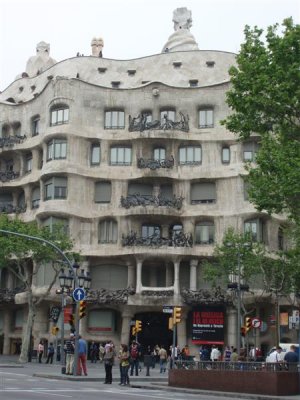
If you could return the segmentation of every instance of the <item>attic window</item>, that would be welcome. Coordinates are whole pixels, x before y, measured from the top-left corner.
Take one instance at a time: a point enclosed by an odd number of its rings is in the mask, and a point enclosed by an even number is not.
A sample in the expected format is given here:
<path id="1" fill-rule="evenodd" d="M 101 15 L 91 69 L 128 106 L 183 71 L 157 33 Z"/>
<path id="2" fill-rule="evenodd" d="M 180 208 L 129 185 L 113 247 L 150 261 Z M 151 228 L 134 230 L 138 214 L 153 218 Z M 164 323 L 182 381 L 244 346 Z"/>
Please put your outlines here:
<path id="1" fill-rule="evenodd" d="M 36 86 L 34 85 L 33 86 L 32 84 L 31 89 L 33 92 L 36 88 Z"/>
<path id="2" fill-rule="evenodd" d="M 213 61 L 207 61 L 206 63 L 207 67 L 212 68 L 215 66 L 215 62 Z"/>
<path id="3" fill-rule="evenodd" d="M 120 81 L 112 81 L 111 84 L 113 88 L 119 88 L 120 84 Z"/>
<path id="4" fill-rule="evenodd" d="M 182 63 L 180 62 L 173 62 L 173 67 L 176 68 L 180 68 L 182 65 Z"/>
<path id="5" fill-rule="evenodd" d="M 131 76 L 135 75 L 136 71 L 137 70 L 129 70 L 127 71 L 129 76 Z"/>
<path id="6" fill-rule="evenodd" d="M 19 92 L 22 92 L 24 88 L 22 85 L 20 88 L 19 86 Z"/>
<path id="7" fill-rule="evenodd" d="M 48 81 L 49 80 L 52 80 L 53 79 L 53 75 L 51 75 L 47 76 Z"/>
<path id="8" fill-rule="evenodd" d="M 106 72 L 107 68 L 103 68 L 99 67 L 98 70 L 98 72 L 102 74 Z"/>
<path id="9" fill-rule="evenodd" d="M 15 100 L 11 97 L 7 99 L 6 100 L 6 101 L 11 103 L 15 103 Z"/>
<path id="10" fill-rule="evenodd" d="M 189 80 L 190 87 L 197 87 L 198 85 L 198 80 L 194 79 L 195 80 Z"/>
<path id="11" fill-rule="evenodd" d="M 142 81 L 142 84 L 146 84 L 150 82 L 151 81 Z"/>

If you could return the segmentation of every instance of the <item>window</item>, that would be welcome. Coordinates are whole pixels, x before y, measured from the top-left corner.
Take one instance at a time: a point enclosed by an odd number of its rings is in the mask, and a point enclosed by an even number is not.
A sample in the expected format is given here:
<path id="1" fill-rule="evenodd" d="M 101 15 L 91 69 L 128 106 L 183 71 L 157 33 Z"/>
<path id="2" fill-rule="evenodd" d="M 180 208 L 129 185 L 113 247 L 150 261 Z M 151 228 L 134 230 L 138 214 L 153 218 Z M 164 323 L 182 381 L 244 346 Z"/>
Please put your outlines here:
<path id="1" fill-rule="evenodd" d="M 222 163 L 225 164 L 229 164 L 230 162 L 230 147 L 224 146 L 222 149 L 221 158 L 222 156 Z"/>
<path id="2" fill-rule="evenodd" d="M 197 87 L 198 85 L 198 80 L 194 79 L 193 80 L 189 80 L 190 87 Z"/>
<path id="3" fill-rule="evenodd" d="M 202 221 L 204 222 L 197 223 L 195 229 L 195 244 L 210 244 L 214 243 L 214 238 L 215 230 L 213 222 L 208 222 Z"/>
<path id="4" fill-rule="evenodd" d="M 50 216 L 52 217 L 50 217 L 43 221 L 43 226 L 49 228 L 50 232 L 55 233 L 55 232 L 59 232 L 63 233 L 67 235 L 69 234 L 69 220 L 65 218 L 61 218 Z"/>
<path id="5" fill-rule="evenodd" d="M 26 172 L 28 173 L 32 171 L 32 154 L 28 154 L 26 157 L 25 168 Z"/>
<path id="6" fill-rule="evenodd" d="M 116 221 L 107 219 L 108 220 L 104 220 L 99 223 L 99 237 L 98 239 L 99 243 L 116 243 L 117 241 L 117 223 Z"/>
<path id="7" fill-rule="evenodd" d="M 170 227 L 169 236 L 171 240 L 171 243 L 168 245 L 172 246 L 172 245 L 176 239 L 177 235 L 183 232 L 183 226 L 180 224 L 175 224 Z"/>
<path id="8" fill-rule="evenodd" d="M 155 148 L 154 151 L 154 160 L 158 160 L 160 161 L 165 160 L 166 156 L 166 152 L 165 148 L 161 147 L 159 148 Z"/>
<path id="9" fill-rule="evenodd" d="M 50 141 L 47 146 L 47 161 L 49 161 L 55 159 L 66 159 L 67 155 L 67 141 L 64 139 L 55 139 L 51 141 Z"/>
<path id="10" fill-rule="evenodd" d="M 285 250 L 284 241 L 284 231 L 282 227 L 279 227 L 278 232 L 278 250 Z"/>
<path id="11" fill-rule="evenodd" d="M 150 111 L 143 111 L 142 114 L 142 119 L 144 124 L 146 125 L 147 123 L 151 123 L 153 120 L 152 112 Z"/>
<path id="12" fill-rule="evenodd" d="M 173 189 L 172 185 L 161 185 L 160 188 L 160 196 L 162 199 L 169 200 L 173 200 L 174 198 L 173 193 Z"/>
<path id="13" fill-rule="evenodd" d="M 22 208 L 26 207 L 25 196 L 24 192 L 22 192 L 18 197 L 17 203 L 18 207 Z"/>
<path id="14" fill-rule="evenodd" d="M 40 187 L 35 187 L 32 191 L 32 209 L 34 209 L 39 208 L 40 202 Z"/>
<path id="15" fill-rule="evenodd" d="M 258 144 L 255 142 L 247 142 L 243 144 L 243 157 L 244 161 L 253 161 L 255 160 L 255 156 L 258 150 Z"/>
<path id="16" fill-rule="evenodd" d="M 111 182 L 96 182 L 95 185 L 95 203 L 110 203 L 111 201 Z"/>
<path id="17" fill-rule="evenodd" d="M 131 165 L 131 148 L 129 147 L 112 147 L 111 150 L 110 164 L 113 165 Z"/>
<path id="18" fill-rule="evenodd" d="M 216 188 L 215 183 L 212 183 L 206 182 L 204 183 L 196 183 L 192 184 L 191 189 L 191 204 L 213 203 L 217 202 L 216 201 Z"/>
<path id="19" fill-rule="evenodd" d="M 247 233 L 251 233 L 252 239 L 253 241 L 258 242 L 262 242 L 264 238 L 263 237 L 263 222 L 259 219 L 252 219 L 254 220 L 249 220 L 244 222 L 244 232 Z"/>
<path id="20" fill-rule="evenodd" d="M 154 236 L 161 237 L 161 227 L 157 225 L 143 225 L 142 228 L 142 238 L 148 238 Z"/>
<path id="21" fill-rule="evenodd" d="M 39 135 L 40 131 L 40 117 L 38 116 L 32 118 L 32 136 L 36 136 Z"/>
<path id="22" fill-rule="evenodd" d="M 56 199 L 66 199 L 67 197 L 67 178 L 63 177 L 53 177 L 45 183 L 44 187 L 45 193 L 45 200 Z"/>
<path id="23" fill-rule="evenodd" d="M 11 193 L 0 193 L 0 206 L 4 207 L 8 205 L 12 205 L 13 203 L 13 197 Z"/>
<path id="24" fill-rule="evenodd" d="M 106 111 L 105 114 L 105 129 L 124 129 L 125 127 L 125 115 L 124 111 L 113 110 L 111 111 Z"/>
<path id="25" fill-rule="evenodd" d="M 69 108 L 66 106 L 60 106 L 58 107 L 52 108 L 51 113 L 51 120 L 50 125 L 53 126 L 69 123 Z"/>
<path id="26" fill-rule="evenodd" d="M 95 143 L 91 145 L 91 165 L 99 165 L 100 163 L 100 145 L 99 143 Z"/>
<path id="27" fill-rule="evenodd" d="M 128 187 L 128 195 L 139 194 L 144 197 L 151 197 L 153 192 L 153 186 L 148 184 L 138 183 L 130 183 Z"/>
<path id="28" fill-rule="evenodd" d="M 248 181 L 244 180 L 243 182 L 244 194 L 244 199 L 245 201 L 249 201 L 249 189 L 250 185 Z"/>
<path id="29" fill-rule="evenodd" d="M 160 113 L 161 121 L 165 121 L 164 120 L 166 117 L 167 119 L 172 121 L 175 122 L 175 111 L 173 110 L 162 110 Z"/>
<path id="30" fill-rule="evenodd" d="M 214 126 L 214 122 L 213 120 L 214 116 L 213 113 L 213 109 L 203 109 L 199 110 L 199 128 L 210 128 Z"/>
<path id="31" fill-rule="evenodd" d="M 179 164 L 182 165 L 197 165 L 201 164 L 202 158 L 202 151 L 201 146 L 185 146 L 187 147 L 183 147 L 179 148 Z"/>

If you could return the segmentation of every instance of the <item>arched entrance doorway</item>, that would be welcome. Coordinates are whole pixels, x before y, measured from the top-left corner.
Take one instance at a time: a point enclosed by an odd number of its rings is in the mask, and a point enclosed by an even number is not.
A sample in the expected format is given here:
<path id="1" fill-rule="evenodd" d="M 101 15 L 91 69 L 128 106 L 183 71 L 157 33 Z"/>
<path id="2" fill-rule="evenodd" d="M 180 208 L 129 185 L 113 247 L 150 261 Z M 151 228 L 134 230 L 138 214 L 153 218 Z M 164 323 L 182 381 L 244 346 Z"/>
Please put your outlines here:
<path id="1" fill-rule="evenodd" d="M 174 332 L 168 329 L 168 320 L 171 314 L 167 314 L 160 312 L 147 312 L 143 313 L 137 313 L 134 319 L 142 321 L 142 331 L 138 333 L 138 341 L 142 348 L 142 352 L 145 353 L 148 346 L 150 346 L 151 350 L 153 349 L 155 345 L 164 346 L 167 351 L 172 344 L 173 333 Z M 131 336 L 131 341 L 136 337 Z"/>

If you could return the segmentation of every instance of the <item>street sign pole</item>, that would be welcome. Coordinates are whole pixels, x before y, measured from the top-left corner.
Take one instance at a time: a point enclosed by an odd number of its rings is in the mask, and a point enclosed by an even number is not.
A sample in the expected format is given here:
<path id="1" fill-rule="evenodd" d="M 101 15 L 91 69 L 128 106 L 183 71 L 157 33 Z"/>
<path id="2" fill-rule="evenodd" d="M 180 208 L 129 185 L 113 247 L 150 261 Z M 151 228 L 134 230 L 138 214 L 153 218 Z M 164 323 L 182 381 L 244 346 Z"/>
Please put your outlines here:
<path id="1" fill-rule="evenodd" d="M 176 323 L 175 325 L 173 321 L 173 336 L 172 351 L 172 369 L 174 368 L 175 358 L 175 350 L 176 334 L 177 325 Z"/>
<path id="2" fill-rule="evenodd" d="M 80 302 L 81 301 L 85 299 L 85 292 L 83 288 L 79 288 L 78 285 L 78 279 L 76 275 L 77 280 L 75 283 L 76 288 L 74 289 L 73 294 L 73 298 L 75 301 L 75 342 L 74 363 L 74 367 L 73 374 L 75 377 L 78 373 L 78 358 L 79 360 L 78 351 L 79 329 L 79 324 L 80 320 L 79 316 Z"/>

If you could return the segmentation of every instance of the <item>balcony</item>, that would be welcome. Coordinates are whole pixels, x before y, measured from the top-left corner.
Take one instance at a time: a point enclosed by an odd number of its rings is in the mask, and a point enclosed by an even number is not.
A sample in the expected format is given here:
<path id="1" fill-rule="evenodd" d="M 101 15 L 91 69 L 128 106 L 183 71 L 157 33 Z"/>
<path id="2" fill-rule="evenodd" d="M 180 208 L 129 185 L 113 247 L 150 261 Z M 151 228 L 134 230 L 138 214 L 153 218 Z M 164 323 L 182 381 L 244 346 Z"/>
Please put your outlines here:
<path id="1" fill-rule="evenodd" d="M 10 203 L 6 203 L 8 204 L 0 204 L 0 213 L 8 214 L 12 214 L 14 213 L 19 214 L 17 213 L 22 213 L 26 212 L 26 205 L 14 206 Z"/>
<path id="2" fill-rule="evenodd" d="M 23 142 L 26 138 L 26 135 L 22 136 L 21 135 L 17 135 L 15 136 L 1 137 L 0 140 L 0 148 L 8 147 L 10 148 L 14 146 L 15 144 L 19 144 Z"/>
<path id="3" fill-rule="evenodd" d="M 168 159 L 157 160 L 159 159 L 150 159 L 138 158 L 137 161 L 137 167 L 141 169 L 146 168 L 150 168 L 148 169 L 155 170 L 161 168 L 173 168 L 174 164 L 174 158 L 172 155 L 171 157 L 168 161 Z"/>
<path id="4" fill-rule="evenodd" d="M 162 120 L 155 120 L 153 121 L 149 119 L 149 114 L 145 113 L 146 114 L 138 115 L 137 117 L 133 117 L 129 116 L 129 132 L 139 131 L 142 132 L 146 130 L 180 130 L 185 132 L 189 132 L 189 116 L 185 115 L 181 112 L 179 112 L 180 117 L 180 121 L 174 121 L 168 118 L 167 114 L 164 114 Z"/>
<path id="5" fill-rule="evenodd" d="M 170 246 L 171 247 L 193 247 L 193 239 L 192 234 L 180 231 L 173 234 L 172 237 L 166 238 L 162 237 L 158 234 L 154 234 L 150 236 L 144 237 L 138 237 L 136 232 L 132 232 L 128 235 L 122 235 L 122 245 L 125 247 L 139 246 L 154 247 Z"/>
<path id="6" fill-rule="evenodd" d="M 7 170 L 7 171 L 0 172 L 0 181 L 4 183 L 8 181 L 14 180 L 15 179 L 19 177 L 19 173 L 14 171 Z"/>
<path id="7" fill-rule="evenodd" d="M 126 196 L 128 197 L 121 196 L 120 202 L 121 206 L 127 209 L 131 207 L 144 206 L 149 206 L 160 207 L 160 206 L 176 208 L 177 210 L 181 209 L 184 198 L 181 196 L 177 197 L 174 195 L 172 199 L 169 199 L 158 196 L 141 195 L 138 193 L 132 195 Z"/>

